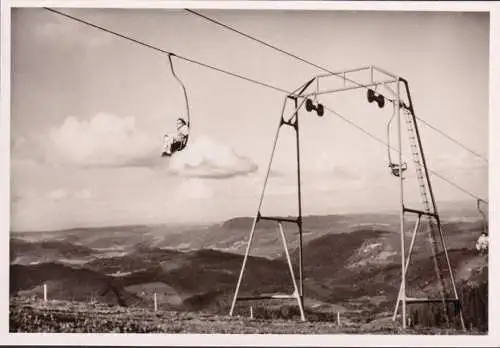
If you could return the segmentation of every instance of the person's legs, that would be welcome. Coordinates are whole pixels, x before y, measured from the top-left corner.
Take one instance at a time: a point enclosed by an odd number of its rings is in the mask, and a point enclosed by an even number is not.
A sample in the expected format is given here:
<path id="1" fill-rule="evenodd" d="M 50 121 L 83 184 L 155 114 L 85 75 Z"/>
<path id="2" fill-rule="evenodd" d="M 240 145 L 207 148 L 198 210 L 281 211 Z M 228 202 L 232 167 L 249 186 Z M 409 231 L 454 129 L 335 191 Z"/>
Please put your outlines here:
<path id="1" fill-rule="evenodd" d="M 171 150 L 173 141 L 173 137 L 166 135 L 165 134 L 164 141 L 164 147 L 163 149 L 162 156 L 170 156 L 171 154 Z"/>

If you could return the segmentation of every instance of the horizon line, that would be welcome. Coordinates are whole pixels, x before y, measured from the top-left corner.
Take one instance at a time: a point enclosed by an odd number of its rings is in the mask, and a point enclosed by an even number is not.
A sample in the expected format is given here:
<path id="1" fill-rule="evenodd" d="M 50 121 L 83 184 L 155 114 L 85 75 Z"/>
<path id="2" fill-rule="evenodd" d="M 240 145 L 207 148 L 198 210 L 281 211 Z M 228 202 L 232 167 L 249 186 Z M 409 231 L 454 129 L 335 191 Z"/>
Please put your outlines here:
<path id="1" fill-rule="evenodd" d="M 198 222 L 194 221 L 188 222 L 165 222 L 143 223 L 119 224 L 97 225 L 77 226 L 73 227 L 49 229 L 17 229 L 19 230 L 10 229 L 9 234 L 37 233 L 46 233 L 69 232 L 81 229 L 111 229 L 137 227 L 151 227 L 155 226 L 176 227 L 192 227 L 209 226 L 226 223 L 232 220 L 241 219 L 254 219 L 256 216 L 246 215 L 236 215 L 224 219 L 220 219 L 212 221 Z M 318 213 L 302 214 L 303 218 L 312 217 L 325 217 L 338 216 L 359 215 L 363 214 L 368 215 L 395 215 L 399 214 L 399 209 L 384 209 L 386 210 L 374 211 L 358 211 L 334 213 L 328 213 L 324 214 Z M 451 203 L 458 204 L 467 202 L 465 200 L 453 201 L 441 202 L 450 204 Z M 449 207 L 440 210 L 442 215 L 443 211 L 451 210 L 455 210 Z M 294 216 L 289 214 L 281 216 L 285 217 Z M 470 210 L 475 210 L 472 206 Z"/>

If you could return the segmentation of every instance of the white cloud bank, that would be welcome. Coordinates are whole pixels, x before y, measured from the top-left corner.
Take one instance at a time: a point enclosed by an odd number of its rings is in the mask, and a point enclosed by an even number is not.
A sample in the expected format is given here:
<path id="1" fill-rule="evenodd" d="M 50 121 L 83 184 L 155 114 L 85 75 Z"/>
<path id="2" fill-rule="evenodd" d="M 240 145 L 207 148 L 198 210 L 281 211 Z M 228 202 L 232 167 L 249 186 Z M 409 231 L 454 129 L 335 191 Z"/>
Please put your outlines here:
<path id="1" fill-rule="evenodd" d="M 122 166 L 131 165 L 158 153 L 158 142 L 150 138 L 144 133 L 137 130 L 134 117 L 120 117 L 112 114 L 100 113 L 88 121 L 81 121 L 74 117 L 67 117 L 61 126 L 52 129 L 49 135 L 51 146 L 48 156 L 51 162 L 54 162 L 77 166 Z"/>
<path id="2" fill-rule="evenodd" d="M 250 159 L 237 154 L 232 147 L 218 142 L 208 137 L 191 137 L 189 144 L 184 150 L 167 159 L 160 157 L 163 141 L 163 133 L 158 132 L 157 136 L 152 136 L 136 127 L 135 117 L 121 117 L 111 114 L 101 113 L 88 120 L 79 120 L 74 117 L 67 117 L 61 125 L 52 129 L 49 134 L 50 146 L 47 157 L 49 162 L 79 167 L 117 167 L 134 166 L 166 168 L 169 174 L 179 176 L 202 178 L 227 178 L 245 175 L 255 172 L 259 167 Z"/>
<path id="3" fill-rule="evenodd" d="M 169 169 L 172 174 L 182 176 L 202 178 L 227 178 L 249 174 L 257 171 L 258 167 L 251 159 L 239 155 L 230 147 L 207 137 L 196 138 L 181 152 L 176 153 L 170 160 Z"/>

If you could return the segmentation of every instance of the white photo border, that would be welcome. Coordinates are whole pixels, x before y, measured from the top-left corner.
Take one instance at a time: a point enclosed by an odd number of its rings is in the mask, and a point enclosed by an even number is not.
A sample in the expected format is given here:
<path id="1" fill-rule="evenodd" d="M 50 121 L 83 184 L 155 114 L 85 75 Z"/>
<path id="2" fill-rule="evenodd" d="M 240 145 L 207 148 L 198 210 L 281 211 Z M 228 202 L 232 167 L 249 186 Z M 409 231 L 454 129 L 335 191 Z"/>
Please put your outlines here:
<path id="1" fill-rule="evenodd" d="M 500 346 L 500 339 L 498 331 L 500 327 L 499 302 L 494 294 L 500 293 L 499 284 L 492 275 L 500 266 L 497 252 L 500 247 L 496 231 L 500 231 L 498 218 L 494 213 L 499 191 L 498 182 L 495 178 L 500 178 L 499 162 L 500 144 L 495 135 L 500 134 L 500 57 L 500 3 L 484 1 L 434 1 L 430 2 L 416 1 L 218 1 L 104 0 L 49 0 L 45 1 L 25 0 L 1 0 L 1 76 L 0 161 L 0 228 L 2 239 L 0 254 L 3 258 L 2 267 L 2 281 L 0 308 L 1 343 L 11 345 L 65 345 L 78 341 L 78 345 L 177 346 L 317 346 L 439 346 Z M 300 10 L 416 11 L 468 11 L 473 12 L 482 11 L 490 13 L 490 24 L 489 145 L 490 168 L 489 173 L 489 194 L 490 220 L 490 251 L 489 314 L 490 318 L 488 334 L 483 336 L 460 335 L 456 336 L 360 335 L 238 335 L 160 334 L 151 335 L 139 334 L 31 334 L 9 333 L 9 288 L 10 172 L 10 36 L 11 28 L 10 15 L 11 9 L 17 7 L 104 8 L 165 8 L 222 9 L 277 9 Z"/>

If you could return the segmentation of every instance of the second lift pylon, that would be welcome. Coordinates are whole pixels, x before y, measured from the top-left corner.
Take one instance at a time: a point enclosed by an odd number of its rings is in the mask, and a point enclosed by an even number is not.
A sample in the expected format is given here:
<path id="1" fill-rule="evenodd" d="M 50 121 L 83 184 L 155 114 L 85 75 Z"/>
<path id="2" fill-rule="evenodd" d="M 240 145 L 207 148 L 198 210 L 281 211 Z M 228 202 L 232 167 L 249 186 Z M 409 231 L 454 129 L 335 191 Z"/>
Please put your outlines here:
<path id="1" fill-rule="evenodd" d="M 295 299 L 299 308 L 301 320 L 306 321 L 304 308 L 303 283 L 303 255 L 302 251 L 303 241 L 302 214 L 301 171 L 300 160 L 299 111 L 301 108 L 309 99 L 301 97 L 304 92 L 317 78 L 313 78 L 293 93 L 287 96 L 284 101 L 279 124 L 273 142 L 273 146 L 263 187 L 261 193 L 257 213 L 253 221 L 246 250 L 233 299 L 230 311 L 230 317 L 234 314 L 235 306 L 237 301 L 281 299 Z M 288 266 L 294 291 L 290 294 L 262 294 L 257 296 L 245 297 L 240 297 L 239 294 L 242 281 L 250 252 L 255 236 L 256 225 L 263 220 L 272 221 L 276 222 L 277 227 L 277 231 L 281 240 Z M 270 173 L 280 131 L 285 126 L 293 128 L 295 132 L 296 147 L 297 151 L 296 160 L 297 165 L 298 205 L 298 216 L 295 218 L 271 216 L 264 216 L 261 211 Z M 298 250 L 299 254 L 298 266 L 299 272 L 297 281 L 289 251 L 284 227 L 282 223 L 293 223 L 298 226 L 299 236 Z M 292 102 L 293 110 L 290 114 L 286 115 L 285 110 L 288 103 Z"/>

